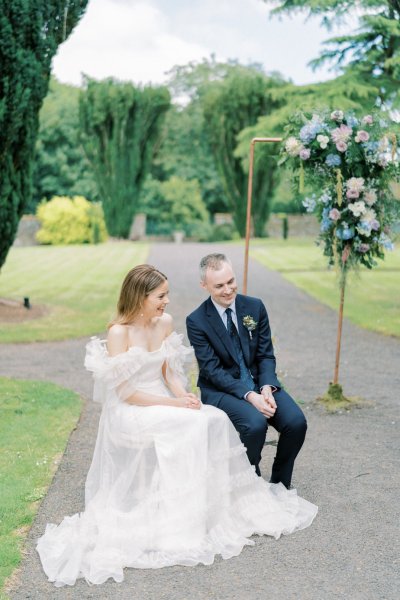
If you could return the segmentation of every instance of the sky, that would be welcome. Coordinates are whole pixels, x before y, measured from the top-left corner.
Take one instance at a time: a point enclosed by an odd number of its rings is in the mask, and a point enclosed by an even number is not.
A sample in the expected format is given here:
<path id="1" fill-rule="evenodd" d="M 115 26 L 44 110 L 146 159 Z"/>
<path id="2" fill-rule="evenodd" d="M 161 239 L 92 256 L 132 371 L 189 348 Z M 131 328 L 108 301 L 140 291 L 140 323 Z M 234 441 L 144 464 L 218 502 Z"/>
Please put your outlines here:
<path id="1" fill-rule="evenodd" d="M 314 72 L 306 64 L 320 53 L 322 41 L 333 35 L 350 32 L 355 26 L 355 20 L 328 33 L 316 18 L 306 21 L 304 14 L 293 17 L 270 17 L 270 6 L 259 0 L 90 0 L 85 14 L 69 38 L 60 46 L 53 62 L 53 73 L 61 82 L 81 85 L 83 73 L 95 79 L 111 77 L 140 84 L 165 82 L 167 72 L 175 65 L 201 60 L 215 54 L 217 60 L 237 59 L 243 64 L 254 62 L 262 64 L 266 72 L 278 71 L 298 85 L 334 78 L 334 74 L 325 67 Z"/>

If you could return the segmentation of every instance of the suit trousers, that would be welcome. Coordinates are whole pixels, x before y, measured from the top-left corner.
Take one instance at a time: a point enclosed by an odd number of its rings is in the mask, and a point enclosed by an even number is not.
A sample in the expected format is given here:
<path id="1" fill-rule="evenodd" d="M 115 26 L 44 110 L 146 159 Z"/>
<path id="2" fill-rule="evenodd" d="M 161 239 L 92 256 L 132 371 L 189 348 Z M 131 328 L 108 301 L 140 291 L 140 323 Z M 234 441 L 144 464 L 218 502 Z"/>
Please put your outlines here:
<path id="1" fill-rule="evenodd" d="M 274 393 L 277 409 L 273 417 L 267 418 L 245 399 L 240 399 L 226 393 L 222 396 L 216 406 L 226 412 L 239 434 L 242 442 L 246 448 L 250 463 L 255 466 L 256 472 L 260 474 L 259 465 L 262 449 L 265 443 L 268 426 L 272 425 L 280 434 L 270 480 L 273 484 L 281 482 L 288 488 L 290 487 L 295 459 L 303 444 L 307 428 L 307 423 L 304 415 L 300 408 L 285 390 L 281 389 Z"/>

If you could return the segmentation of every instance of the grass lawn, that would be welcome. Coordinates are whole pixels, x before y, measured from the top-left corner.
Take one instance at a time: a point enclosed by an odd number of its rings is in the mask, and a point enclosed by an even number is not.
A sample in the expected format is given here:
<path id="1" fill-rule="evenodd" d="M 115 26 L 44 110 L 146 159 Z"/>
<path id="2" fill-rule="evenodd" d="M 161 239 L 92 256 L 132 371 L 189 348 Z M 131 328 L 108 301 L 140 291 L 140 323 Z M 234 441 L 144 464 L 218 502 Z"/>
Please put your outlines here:
<path id="1" fill-rule="evenodd" d="M 77 421 L 81 408 L 81 400 L 77 394 L 49 383 L 15 380 L 0 377 L 0 406 L 1 410 L 0 433 L 0 597 L 5 580 L 20 563 L 24 538 L 32 523 L 40 500 L 44 497 L 65 447 L 70 433 Z"/>
<path id="2" fill-rule="evenodd" d="M 400 336 L 400 248 L 387 253 L 384 261 L 379 261 L 379 266 L 371 271 L 364 268 L 357 273 L 351 274 L 346 290 L 344 314 L 350 320 L 359 326 L 389 335 Z M 250 256 L 269 268 L 281 272 L 285 278 L 321 302 L 337 310 L 339 303 L 338 279 L 335 271 L 326 269 L 326 259 L 323 255 L 321 248 L 317 247 L 312 239 L 292 239 L 285 240 L 252 240 Z"/>
<path id="3" fill-rule="evenodd" d="M 0 297 L 22 301 L 23 297 L 29 297 L 32 305 L 46 305 L 48 312 L 42 317 L 18 323 L 0 323 L 0 342 L 26 342 L 50 340 L 59 340 L 90 335 L 104 331 L 106 324 L 113 315 L 120 288 L 123 278 L 130 268 L 146 261 L 149 246 L 143 243 L 121 242 L 110 242 L 106 244 L 70 246 L 43 246 L 12 248 L 0 275 Z"/>

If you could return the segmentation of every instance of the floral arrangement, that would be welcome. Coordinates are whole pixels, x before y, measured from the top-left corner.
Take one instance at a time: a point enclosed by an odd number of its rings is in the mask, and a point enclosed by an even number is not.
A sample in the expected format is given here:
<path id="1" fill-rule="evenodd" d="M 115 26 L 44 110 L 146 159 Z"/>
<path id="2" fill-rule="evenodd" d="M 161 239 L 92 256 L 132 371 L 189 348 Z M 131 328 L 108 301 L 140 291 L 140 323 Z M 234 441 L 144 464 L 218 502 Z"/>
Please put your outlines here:
<path id="1" fill-rule="evenodd" d="M 251 315 L 247 315 L 243 317 L 243 324 L 249 333 L 249 336 L 251 340 L 252 338 L 252 333 L 256 328 L 258 323 L 254 319 Z"/>
<path id="2" fill-rule="evenodd" d="M 394 249 L 389 228 L 398 214 L 399 203 L 394 202 L 389 183 L 399 179 L 399 152 L 397 146 L 396 125 L 381 114 L 368 114 L 359 119 L 352 113 L 337 111 L 310 114 L 297 113 L 289 123 L 283 144 L 280 164 L 285 163 L 294 170 L 298 182 L 300 194 L 305 192 L 305 186 L 317 191 L 302 200 L 307 212 L 316 213 L 320 223 L 319 242 L 324 244 L 324 253 L 329 259 L 329 263 L 338 265 L 344 273 L 350 268 L 362 264 L 370 269 L 377 264 L 375 258 L 384 258 L 384 249 Z"/>

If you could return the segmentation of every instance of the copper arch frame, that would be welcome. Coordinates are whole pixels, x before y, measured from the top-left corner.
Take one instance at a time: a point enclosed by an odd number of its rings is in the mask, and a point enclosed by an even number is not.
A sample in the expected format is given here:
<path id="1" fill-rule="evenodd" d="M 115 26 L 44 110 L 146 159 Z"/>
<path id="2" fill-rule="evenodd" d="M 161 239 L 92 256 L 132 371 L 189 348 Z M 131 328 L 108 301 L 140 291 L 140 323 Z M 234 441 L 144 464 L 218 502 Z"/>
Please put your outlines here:
<path id="1" fill-rule="evenodd" d="M 252 198 L 253 177 L 254 167 L 254 151 L 256 143 L 274 143 L 281 142 L 283 138 L 265 138 L 257 137 L 252 139 L 250 146 L 250 152 L 249 173 L 248 184 L 247 207 L 246 226 L 245 249 L 244 265 L 243 286 L 242 292 L 245 296 L 247 293 L 248 268 L 249 250 L 251 218 Z"/>

